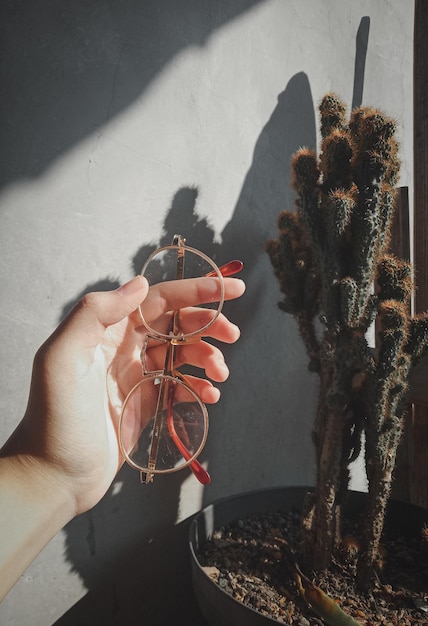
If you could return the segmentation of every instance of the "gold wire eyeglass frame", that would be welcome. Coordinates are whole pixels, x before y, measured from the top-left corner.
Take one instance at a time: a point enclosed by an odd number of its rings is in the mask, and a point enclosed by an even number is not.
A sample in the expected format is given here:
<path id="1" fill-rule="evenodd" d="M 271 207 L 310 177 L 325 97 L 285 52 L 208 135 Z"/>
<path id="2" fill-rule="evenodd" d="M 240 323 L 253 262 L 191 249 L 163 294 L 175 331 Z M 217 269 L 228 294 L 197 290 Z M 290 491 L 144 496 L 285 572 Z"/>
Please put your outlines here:
<path id="1" fill-rule="evenodd" d="M 219 283 L 219 295 L 215 302 L 208 305 L 212 310 L 209 321 L 187 332 L 182 331 L 180 321 L 180 309 L 172 311 L 170 323 L 166 331 L 145 318 L 143 308 L 139 307 L 140 316 L 147 332 L 141 352 L 142 378 L 129 392 L 123 404 L 119 424 L 119 443 L 127 463 L 140 472 L 141 483 L 152 483 L 154 475 L 175 472 L 187 466 L 202 484 L 210 483 L 210 476 L 197 459 L 205 445 L 208 433 L 208 413 L 204 403 L 183 374 L 175 366 L 176 348 L 182 345 L 197 342 L 220 315 L 224 301 L 224 276 L 234 275 L 242 269 L 241 261 L 231 261 L 220 268 L 203 252 L 185 245 L 185 239 L 180 235 L 175 235 L 171 244 L 157 249 L 147 259 L 140 273 L 146 277 L 151 285 L 168 280 L 184 280 L 188 278 L 215 277 Z M 162 370 L 151 371 L 147 368 L 146 359 L 147 348 L 154 340 L 165 346 L 164 365 Z"/>

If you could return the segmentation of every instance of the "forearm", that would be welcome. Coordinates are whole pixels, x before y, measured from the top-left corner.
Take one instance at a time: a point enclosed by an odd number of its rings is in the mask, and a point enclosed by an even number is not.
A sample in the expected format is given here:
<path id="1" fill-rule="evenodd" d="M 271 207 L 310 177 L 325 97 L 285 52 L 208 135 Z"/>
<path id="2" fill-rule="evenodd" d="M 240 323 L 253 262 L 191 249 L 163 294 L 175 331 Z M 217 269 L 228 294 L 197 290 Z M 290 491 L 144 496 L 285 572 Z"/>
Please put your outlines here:
<path id="1" fill-rule="evenodd" d="M 6 446 L 0 453 L 0 601 L 5 596 L 41 550 L 74 515 L 74 503 L 68 494 L 49 473 L 48 468 L 44 467 L 42 462 L 35 459 L 22 457 L 18 454 L 10 454 Z"/>

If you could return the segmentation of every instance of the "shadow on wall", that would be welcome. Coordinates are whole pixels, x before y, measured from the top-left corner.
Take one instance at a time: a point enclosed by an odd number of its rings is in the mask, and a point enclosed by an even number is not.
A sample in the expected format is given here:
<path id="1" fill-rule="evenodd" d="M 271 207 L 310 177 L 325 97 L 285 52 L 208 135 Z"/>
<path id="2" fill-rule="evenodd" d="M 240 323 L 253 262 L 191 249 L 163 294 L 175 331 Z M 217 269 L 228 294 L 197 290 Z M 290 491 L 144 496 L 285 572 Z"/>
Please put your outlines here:
<path id="1" fill-rule="evenodd" d="M 203 46 L 214 31 L 264 0 L 218 0 L 214 3 L 209 0 L 143 0 L 123 0 L 116 2 L 105 0 L 48 0 L 42 3 L 32 0 L 2 0 L 0 11 L 0 27 L 2 46 L 0 77 L 4 98 L 0 98 L 0 119 L 4 121 L 0 146 L 0 188 L 16 179 L 40 175 L 56 157 L 69 150 L 75 144 L 113 118 L 140 96 L 162 69 L 182 50 L 194 46 Z"/>
<path id="2" fill-rule="evenodd" d="M 290 80 L 256 143 L 251 167 L 247 174 L 232 218 L 223 231 L 221 245 L 215 242 L 214 233 L 207 220 L 199 218 L 197 212 L 197 189 L 185 187 L 177 191 L 165 219 L 163 234 L 159 242 L 146 244 L 136 252 L 131 261 L 134 272 L 139 272 L 145 259 L 157 246 L 169 243 L 176 232 L 186 235 L 189 244 L 201 248 L 219 263 L 238 257 L 245 262 L 243 277 L 248 284 L 245 298 L 234 303 L 231 315 L 244 331 L 237 350 L 224 348 L 233 372 L 240 370 L 239 385 L 224 385 L 222 404 L 228 407 L 227 414 L 241 417 L 241 424 L 222 415 L 220 407 L 210 407 L 211 433 L 203 458 L 216 459 L 210 468 L 214 483 L 205 490 L 205 501 L 245 488 L 252 488 L 252 480 L 263 471 L 254 461 L 259 458 L 260 410 L 266 410 L 267 397 L 270 403 L 269 428 L 280 436 L 285 427 L 283 416 L 275 407 L 281 407 L 283 400 L 278 378 L 280 363 L 268 347 L 276 344 L 277 332 L 268 326 L 278 295 L 264 249 L 265 240 L 274 234 L 277 215 L 283 208 L 292 206 L 293 200 L 289 178 L 289 159 L 299 146 L 316 147 L 316 131 L 313 102 L 307 76 L 301 72 Z M 187 536 L 190 519 L 175 525 L 180 504 L 180 491 L 188 470 L 165 477 L 158 476 L 153 487 L 142 487 L 134 470 L 125 465 L 112 487 L 96 508 L 70 523 L 67 528 L 67 558 L 89 588 L 87 595 L 56 623 L 61 626 L 101 623 L 105 626 L 133 623 L 138 617 L 155 626 L 184 621 L 188 624 L 203 626 L 204 621 L 195 604 L 191 588 Z M 355 67 L 353 106 L 362 104 L 364 69 L 370 19 L 363 18 L 358 32 Z M 301 443 L 293 440 L 294 432 L 287 420 L 288 451 L 301 455 Z M 263 379 L 263 393 L 259 398 L 252 363 L 256 354 Z M 107 279 L 85 291 L 117 287 L 116 283 Z M 282 327 L 288 323 L 280 314 Z"/>
<path id="3" fill-rule="evenodd" d="M 189 520 L 175 526 L 179 510 L 182 482 L 190 476 L 187 470 L 164 477 L 156 477 L 154 486 L 140 486 L 137 472 L 125 466 L 112 487 L 97 507 L 70 523 L 67 528 L 67 557 L 89 589 L 88 594 L 59 621 L 57 625 L 101 623 L 105 624 L 129 624 L 138 614 L 153 625 L 171 623 L 180 616 L 189 623 L 203 625 L 203 621 L 194 603 L 191 591 L 186 536 Z M 243 331 L 238 350 L 231 347 L 228 357 L 232 372 L 239 367 L 240 372 L 234 379 L 250 381 L 254 367 L 245 368 L 257 350 L 259 370 L 269 379 L 277 369 L 279 355 L 272 355 L 268 349 L 275 337 L 266 337 L 265 323 L 276 306 L 277 297 L 272 273 L 267 264 L 264 243 L 275 228 L 277 212 L 292 202 L 289 180 L 289 162 L 292 154 L 302 143 L 315 148 L 315 124 L 313 104 L 306 74 L 300 73 L 292 78 L 277 103 L 256 144 L 251 167 L 246 177 L 232 218 L 223 231 L 221 245 L 214 240 L 214 233 L 207 220 L 198 218 L 196 207 L 197 189 L 188 187 L 178 190 L 166 215 L 162 237 L 155 245 L 148 243 L 137 251 L 131 261 L 134 271 L 138 272 L 147 256 L 159 245 L 170 243 L 175 232 L 185 233 L 189 245 L 195 244 L 220 264 L 236 257 L 245 261 L 242 276 L 248 284 L 244 299 L 233 303 L 230 315 Z M 245 426 L 220 414 L 214 416 L 216 407 L 210 407 L 211 428 L 222 430 L 210 437 L 203 459 L 215 458 L 211 471 L 216 489 L 223 493 L 251 487 L 251 480 L 255 473 L 254 460 L 258 455 L 257 440 L 260 412 L 266 403 L 262 395 L 257 401 L 248 394 L 225 385 L 221 404 L 228 407 L 228 415 L 245 415 Z M 272 406 L 280 406 L 282 389 L 278 385 L 269 400 Z M 240 471 L 231 479 L 230 461 L 238 461 Z M 274 428 L 284 429 L 283 415 L 276 414 Z M 107 279 L 97 286 L 102 288 L 117 286 Z M 237 459 L 236 445 L 245 450 L 245 455 Z M 209 500 L 216 495 L 209 488 L 205 491 Z M 269 341 L 259 350 L 257 341 Z M 290 448 L 298 445 L 288 436 Z M 85 292 L 95 289 L 93 284 Z M 64 312 L 72 307 L 68 303 Z"/>
<path id="4" fill-rule="evenodd" d="M 136 99 L 167 62 L 184 47 L 203 44 L 213 30 L 256 4 L 258 0 L 231 1 L 188 0 L 178 3 L 167 0 L 124 0 L 119 3 L 95 0 L 37 3 L 4 1 L 1 11 L 9 16 L 2 26 L 6 53 L 1 62 L 2 85 L 11 97 L 0 101 L 0 116 L 11 121 L 1 142 L 2 184 L 21 177 L 39 175 L 57 155 L 103 124 Z M 232 305 L 230 316 L 243 330 L 238 349 L 225 347 L 226 357 L 232 368 L 234 384 L 224 385 L 222 403 L 231 419 L 223 415 L 220 407 L 210 407 L 211 431 L 203 458 L 216 460 L 209 466 L 214 482 L 205 491 L 206 501 L 253 485 L 263 471 L 254 461 L 259 458 L 260 414 L 269 411 L 270 430 L 280 435 L 286 426 L 291 467 L 302 451 L 294 428 L 281 416 L 282 390 L 278 380 L 282 357 L 270 351 L 279 337 L 272 319 L 279 293 L 263 247 L 267 238 L 273 236 L 278 212 L 293 205 L 289 176 L 289 158 L 301 144 L 315 149 L 316 131 L 313 101 L 307 76 L 300 72 L 289 81 L 260 135 L 232 217 L 223 232 L 221 245 L 214 240 L 214 233 L 208 221 L 197 216 L 197 188 L 179 188 L 166 215 L 161 241 L 145 243 L 130 260 L 134 272 L 139 272 L 146 257 L 156 247 L 170 242 L 176 231 L 186 236 L 189 244 L 202 249 L 220 264 L 235 257 L 244 260 L 245 297 Z M 191 589 L 186 536 L 189 520 L 176 525 L 182 484 L 188 477 L 187 470 L 165 477 L 159 476 L 152 487 L 141 487 L 137 472 L 125 465 L 107 494 L 95 508 L 67 525 L 67 559 L 89 589 L 87 595 L 57 622 L 58 626 L 100 624 L 105 626 L 135 623 L 138 617 L 154 626 L 184 622 L 200 626 L 204 623 L 194 603 Z M 357 39 L 353 105 L 361 104 L 369 19 L 363 17 Z M 87 291 L 116 288 L 118 283 L 110 277 L 86 288 L 72 303 L 65 304 L 63 314 Z M 263 393 L 258 393 L 254 372 L 254 358 L 263 381 Z M 280 314 L 282 339 L 294 323 Z M 24 51 L 18 62 L 8 63 L 7 55 L 15 55 L 16 48 Z"/>

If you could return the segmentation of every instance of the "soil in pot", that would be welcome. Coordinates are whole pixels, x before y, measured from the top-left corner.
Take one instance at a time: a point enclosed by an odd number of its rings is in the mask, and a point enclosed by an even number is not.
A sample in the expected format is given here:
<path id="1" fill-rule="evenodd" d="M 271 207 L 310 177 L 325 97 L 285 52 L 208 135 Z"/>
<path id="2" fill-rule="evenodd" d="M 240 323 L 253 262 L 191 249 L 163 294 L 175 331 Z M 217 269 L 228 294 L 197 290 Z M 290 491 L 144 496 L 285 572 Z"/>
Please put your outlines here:
<path id="1" fill-rule="evenodd" d="M 281 539 L 285 539 L 299 562 L 300 539 L 299 534 L 300 516 L 297 510 L 290 510 L 240 518 L 217 529 L 201 548 L 198 555 L 199 562 L 213 581 L 225 592 L 248 606 L 280 623 L 298 626 L 324 626 L 325 622 L 318 618 L 307 606 L 299 593 L 293 572 L 281 547 Z M 311 577 L 312 582 L 319 587 L 359 624 L 366 626 L 428 626 L 428 536 L 424 536 L 423 527 L 419 534 L 409 537 L 401 526 L 397 527 L 387 522 L 382 543 L 382 553 L 379 558 L 376 583 L 370 593 L 364 595 L 356 592 L 354 585 L 358 544 L 354 538 L 358 536 L 358 518 L 346 519 L 345 539 L 329 570 Z"/>

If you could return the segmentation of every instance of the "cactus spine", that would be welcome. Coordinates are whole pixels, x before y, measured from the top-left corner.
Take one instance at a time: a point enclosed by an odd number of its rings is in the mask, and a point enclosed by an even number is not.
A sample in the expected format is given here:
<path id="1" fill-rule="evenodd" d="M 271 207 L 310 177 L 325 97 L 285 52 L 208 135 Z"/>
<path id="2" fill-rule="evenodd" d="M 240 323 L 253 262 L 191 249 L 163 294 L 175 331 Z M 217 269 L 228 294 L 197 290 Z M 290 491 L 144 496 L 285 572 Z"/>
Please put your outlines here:
<path id="1" fill-rule="evenodd" d="M 327 568 L 340 534 L 340 507 L 349 484 L 349 464 L 359 455 L 363 432 L 365 437 L 365 457 L 369 491 L 358 566 L 357 581 L 360 588 L 369 586 L 384 521 L 385 509 L 389 497 L 397 450 L 403 428 L 406 389 L 409 371 L 428 351 L 428 313 L 411 318 L 412 270 L 408 263 L 389 254 L 388 250 L 394 206 L 394 187 L 398 180 L 399 164 L 395 122 L 378 110 L 365 107 L 355 109 L 347 123 L 345 105 L 335 94 L 329 93 L 321 100 L 320 108 L 322 145 L 319 160 L 313 151 L 303 148 L 294 155 L 292 162 L 292 184 L 297 194 L 296 212 L 283 211 L 278 218 L 279 237 L 267 242 L 266 248 L 283 295 L 279 307 L 296 318 L 309 358 L 309 368 L 320 376 L 319 398 L 313 429 L 317 468 L 316 490 L 308 496 L 303 523 L 305 554 L 310 565 L 316 569 Z M 365 334 L 374 322 L 377 333 L 376 351 L 369 347 Z"/>

